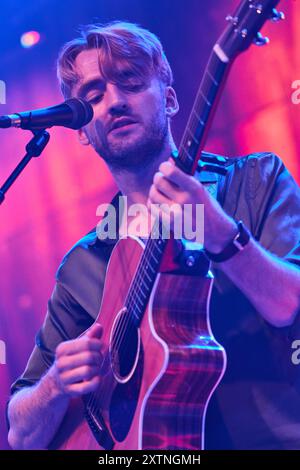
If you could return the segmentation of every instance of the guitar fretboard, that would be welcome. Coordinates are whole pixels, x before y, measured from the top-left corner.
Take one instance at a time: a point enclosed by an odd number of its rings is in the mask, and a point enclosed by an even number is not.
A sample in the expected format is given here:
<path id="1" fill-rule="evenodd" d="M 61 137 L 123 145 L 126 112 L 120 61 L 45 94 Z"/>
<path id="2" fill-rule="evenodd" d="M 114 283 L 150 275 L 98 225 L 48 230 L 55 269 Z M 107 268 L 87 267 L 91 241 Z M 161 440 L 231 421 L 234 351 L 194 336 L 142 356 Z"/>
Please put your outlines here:
<path id="1" fill-rule="evenodd" d="M 167 240 L 164 236 L 162 224 L 157 221 L 154 225 L 150 238 L 147 241 L 138 269 L 128 294 L 125 305 L 133 323 L 138 327 L 142 319 L 157 275 L 167 241 Z"/>
<path id="2" fill-rule="evenodd" d="M 197 156 L 203 147 L 209 120 L 211 117 L 222 85 L 225 81 L 225 76 L 228 68 L 228 64 L 222 61 L 215 52 L 212 52 L 196 97 L 194 105 L 180 145 L 176 160 L 176 164 L 187 173 L 192 174 L 194 173 L 198 160 Z M 157 222 L 154 227 L 148 240 L 136 274 L 128 294 L 126 302 L 126 307 L 133 323 L 138 326 L 142 319 L 157 275 L 164 251 L 168 241 L 165 237 L 162 224 Z"/>
<path id="3" fill-rule="evenodd" d="M 204 75 L 197 93 L 193 108 L 179 147 L 178 158 L 180 168 L 190 174 L 194 174 L 198 160 L 197 156 L 202 151 L 206 135 L 209 125 L 208 125 L 213 113 L 220 92 L 229 68 L 228 63 L 222 61 L 214 51 L 210 55 L 209 61 L 206 67 Z"/>

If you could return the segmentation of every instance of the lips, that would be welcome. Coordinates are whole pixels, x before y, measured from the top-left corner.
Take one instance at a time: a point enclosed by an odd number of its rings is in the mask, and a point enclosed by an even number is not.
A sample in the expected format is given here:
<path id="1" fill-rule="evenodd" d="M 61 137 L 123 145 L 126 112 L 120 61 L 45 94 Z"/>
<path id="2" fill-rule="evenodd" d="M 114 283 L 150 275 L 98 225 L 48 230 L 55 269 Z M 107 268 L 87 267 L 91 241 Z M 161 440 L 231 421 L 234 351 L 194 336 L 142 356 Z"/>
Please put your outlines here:
<path id="1" fill-rule="evenodd" d="M 119 118 L 113 122 L 111 128 L 110 126 L 109 132 L 113 131 L 113 130 L 121 128 L 131 124 L 137 124 L 135 123 L 137 122 L 130 118 Z"/>

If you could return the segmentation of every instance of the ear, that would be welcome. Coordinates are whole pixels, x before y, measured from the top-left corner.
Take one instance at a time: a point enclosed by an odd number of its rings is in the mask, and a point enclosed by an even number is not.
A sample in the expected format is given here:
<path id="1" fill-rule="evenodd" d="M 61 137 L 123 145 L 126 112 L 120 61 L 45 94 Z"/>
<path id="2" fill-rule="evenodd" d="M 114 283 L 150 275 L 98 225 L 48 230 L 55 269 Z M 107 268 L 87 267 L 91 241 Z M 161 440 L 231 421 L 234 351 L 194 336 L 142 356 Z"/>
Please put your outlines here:
<path id="1" fill-rule="evenodd" d="M 179 109 L 179 106 L 176 93 L 173 87 L 169 86 L 168 85 L 165 89 L 165 94 L 166 102 L 165 100 L 166 109 L 166 113 L 169 118 L 170 118 L 174 117 L 177 113 Z"/>
<path id="2" fill-rule="evenodd" d="M 78 131 L 78 136 L 79 142 L 83 145 L 90 145 L 90 141 L 84 129 L 82 128 L 81 127 Z"/>

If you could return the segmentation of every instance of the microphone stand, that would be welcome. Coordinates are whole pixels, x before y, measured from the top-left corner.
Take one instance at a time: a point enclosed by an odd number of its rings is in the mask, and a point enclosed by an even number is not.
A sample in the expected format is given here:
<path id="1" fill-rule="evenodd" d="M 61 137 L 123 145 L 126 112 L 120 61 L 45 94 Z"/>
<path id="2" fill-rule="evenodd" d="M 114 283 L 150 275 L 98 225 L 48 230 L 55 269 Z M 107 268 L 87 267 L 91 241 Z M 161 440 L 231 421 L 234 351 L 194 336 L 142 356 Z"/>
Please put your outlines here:
<path id="1" fill-rule="evenodd" d="M 31 130 L 34 135 L 33 137 L 26 146 L 26 154 L 20 162 L 7 179 L 0 189 L 0 204 L 2 204 L 5 198 L 5 194 L 15 181 L 33 157 L 39 157 L 44 149 L 48 143 L 50 138 L 50 134 L 44 129 L 37 130 Z"/>

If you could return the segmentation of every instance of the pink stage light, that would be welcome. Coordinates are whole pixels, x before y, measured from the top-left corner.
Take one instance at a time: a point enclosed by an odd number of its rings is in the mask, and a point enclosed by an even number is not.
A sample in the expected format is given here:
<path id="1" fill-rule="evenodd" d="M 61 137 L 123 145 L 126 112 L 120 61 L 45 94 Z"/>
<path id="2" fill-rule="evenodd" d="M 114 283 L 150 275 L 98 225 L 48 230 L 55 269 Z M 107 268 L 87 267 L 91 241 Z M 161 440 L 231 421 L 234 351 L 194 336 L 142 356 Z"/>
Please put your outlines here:
<path id="1" fill-rule="evenodd" d="M 34 46 L 39 43 L 40 39 L 40 34 L 36 31 L 29 31 L 21 35 L 20 42 L 23 48 L 29 48 Z"/>

